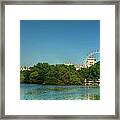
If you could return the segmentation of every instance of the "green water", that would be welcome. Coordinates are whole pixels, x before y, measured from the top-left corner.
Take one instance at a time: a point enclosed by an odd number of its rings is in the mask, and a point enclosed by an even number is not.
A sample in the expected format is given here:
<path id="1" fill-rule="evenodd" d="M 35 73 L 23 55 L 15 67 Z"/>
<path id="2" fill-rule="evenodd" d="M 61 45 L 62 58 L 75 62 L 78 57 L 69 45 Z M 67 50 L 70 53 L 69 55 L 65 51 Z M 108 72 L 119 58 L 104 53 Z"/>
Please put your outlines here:
<path id="1" fill-rule="evenodd" d="M 66 86 L 51 85 L 47 85 L 31 84 L 21 84 L 20 87 L 20 99 L 23 100 L 100 100 L 100 89 L 99 85 L 98 87 L 88 87 L 76 85 Z"/>

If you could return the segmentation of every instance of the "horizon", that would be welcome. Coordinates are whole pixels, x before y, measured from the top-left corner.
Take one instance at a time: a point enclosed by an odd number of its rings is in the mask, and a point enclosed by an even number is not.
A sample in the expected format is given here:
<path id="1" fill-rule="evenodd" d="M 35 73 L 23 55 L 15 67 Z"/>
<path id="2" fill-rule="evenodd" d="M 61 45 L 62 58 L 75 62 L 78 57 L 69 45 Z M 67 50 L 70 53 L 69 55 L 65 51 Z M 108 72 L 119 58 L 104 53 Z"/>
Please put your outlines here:
<path id="1" fill-rule="evenodd" d="M 32 66 L 38 63 L 58 64 L 63 64 L 70 61 L 72 63 L 81 65 L 87 54 L 92 50 L 100 49 L 100 21 L 98 20 L 21 20 L 20 23 L 20 66 Z M 100 54 L 96 56 L 97 61 L 100 61 Z"/>

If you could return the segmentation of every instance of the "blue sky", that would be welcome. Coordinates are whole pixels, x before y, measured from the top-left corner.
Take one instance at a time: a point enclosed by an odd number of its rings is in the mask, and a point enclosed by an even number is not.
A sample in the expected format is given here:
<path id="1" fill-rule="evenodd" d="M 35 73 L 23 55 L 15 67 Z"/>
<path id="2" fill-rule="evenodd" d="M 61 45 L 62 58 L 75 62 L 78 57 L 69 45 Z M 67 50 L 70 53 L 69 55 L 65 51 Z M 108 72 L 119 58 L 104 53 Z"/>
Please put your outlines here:
<path id="1" fill-rule="evenodd" d="M 77 64 L 81 64 L 83 58 L 85 58 L 88 53 L 93 50 L 100 49 L 100 21 L 98 20 L 21 20 L 20 23 L 20 65 L 23 66 L 31 66 L 38 63 L 39 62 L 47 62 L 50 64 L 57 64 L 66 63 L 64 62 L 70 61 Z M 99 60 L 99 56 L 97 56 L 98 61 Z"/>

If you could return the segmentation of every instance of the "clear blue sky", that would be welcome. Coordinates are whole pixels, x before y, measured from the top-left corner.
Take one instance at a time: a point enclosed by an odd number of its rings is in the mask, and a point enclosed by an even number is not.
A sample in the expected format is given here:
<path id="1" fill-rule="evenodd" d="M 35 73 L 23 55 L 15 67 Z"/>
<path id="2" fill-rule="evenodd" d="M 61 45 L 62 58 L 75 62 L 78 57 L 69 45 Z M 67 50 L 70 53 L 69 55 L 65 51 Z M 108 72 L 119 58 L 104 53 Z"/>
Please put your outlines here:
<path id="1" fill-rule="evenodd" d="M 96 49 L 100 49 L 100 21 L 98 20 L 21 20 L 20 23 L 20 52 L 21 66 L 31 66 L 39 62 L 47 62 L 50 64 L 59 64 L 64 63 L 68 61 L 70 61 L 74 63 L 79 64 L 81 63 L 83 58 L 85 58 L 87 54 L 91 51 Z M 99 59 L 99 57 L 96 58 Z"/>

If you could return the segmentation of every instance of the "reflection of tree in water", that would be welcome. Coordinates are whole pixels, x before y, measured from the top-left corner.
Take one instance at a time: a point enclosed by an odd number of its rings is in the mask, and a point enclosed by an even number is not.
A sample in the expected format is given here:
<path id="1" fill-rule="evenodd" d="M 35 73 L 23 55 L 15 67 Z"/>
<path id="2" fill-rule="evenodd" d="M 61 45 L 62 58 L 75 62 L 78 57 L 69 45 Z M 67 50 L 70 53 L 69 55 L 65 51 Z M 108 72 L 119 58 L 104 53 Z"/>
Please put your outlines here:
<path id="1" fill-rule="evenodd" d="M 20 95 L 21 93 L 21 99 L 28 100 L 73 100 L 77 99 L 82 100 L 100 100 L 100 87 L 96 86 L 97 87 L 89 86 L 76 86 L 78 85 L 70 86 L 66 86 L 50 85 L 45 85 L 29 84 L 21 84 L 21 90 Z"/>

